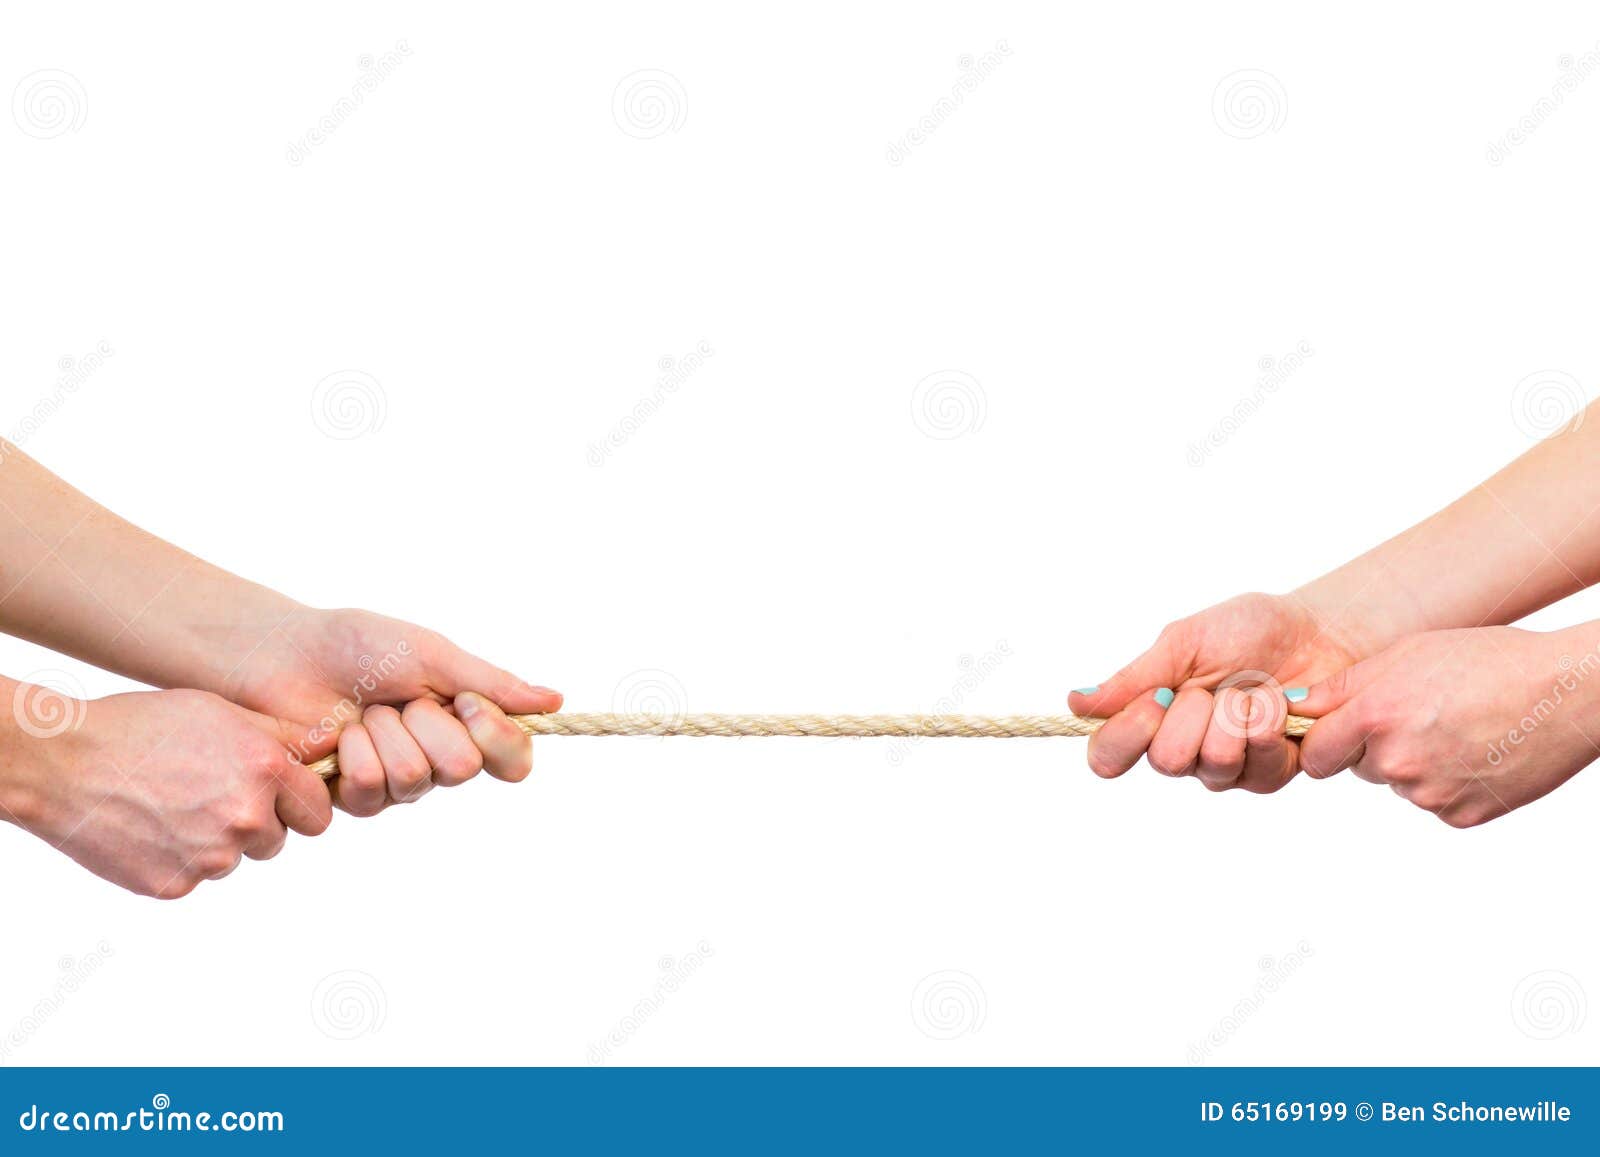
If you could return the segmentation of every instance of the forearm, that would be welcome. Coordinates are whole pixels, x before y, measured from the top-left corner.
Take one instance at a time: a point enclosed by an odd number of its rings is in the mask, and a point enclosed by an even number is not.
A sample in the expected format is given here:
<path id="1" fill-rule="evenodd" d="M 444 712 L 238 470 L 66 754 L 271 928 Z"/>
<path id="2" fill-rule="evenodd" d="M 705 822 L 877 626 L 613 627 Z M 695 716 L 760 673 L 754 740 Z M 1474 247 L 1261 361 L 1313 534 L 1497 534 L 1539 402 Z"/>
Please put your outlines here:
<path id="1" fill-rule="evenodd" d="M 0 630 L 156 686 L 183 686 L 219 691 L 252 648 L 298 606 L 292 600 L 207 563 L 127 522 L 76 490 L 8 443 L 0 469 Z"/>
<path id="2" fill-rule="evenodd" d="M 1437 514 L 1295 592 L 1329 630 L 1359 638 L 1367 646 L 1381 647 L 1406 634 L 1435 629 L 1509 624 L 1600 580 L 1600 410 L 1599 403 L 1579 428 L 1545 441 Z"/>

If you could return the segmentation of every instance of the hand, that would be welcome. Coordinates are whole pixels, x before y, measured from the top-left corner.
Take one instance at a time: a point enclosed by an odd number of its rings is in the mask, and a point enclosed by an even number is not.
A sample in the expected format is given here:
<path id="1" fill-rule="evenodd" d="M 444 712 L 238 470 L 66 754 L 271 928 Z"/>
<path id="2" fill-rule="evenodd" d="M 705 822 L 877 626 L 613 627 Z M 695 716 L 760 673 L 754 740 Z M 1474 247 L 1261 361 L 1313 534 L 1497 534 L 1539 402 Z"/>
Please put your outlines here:
<path id="1" fill-rule="evenodd" d="M 531 743 L 505 713 L 551 712 L 562 706 L 560 693 L 530 684 L 464 651 L 433 631 L 361 610 L 324 611 L 298 608 L 269 632 L 223 687 L 228 699 L 278 719 L 282 741 L 309 763 L 337 747 L 341 774 L 332 784 L 335 804 L 352 814 L 369 817 L 391 804 L 415 801 L 433 787 L 462 784 L 484 769 L 502 781 L 523 780 L 531 770 Z"/>
<path id="2" fill-rule="evenodd" d="M 1399 795 L 1457 828 L 1482 824 L 1551 792 L 1600 755 L 1592 734 L 1600 739 L 1600 680 L 1588 682 L 1600 660 L 1592 627 L 1549 634 L 1499 627 L 1431 632 L 1411 637 L 1313 687 L 1295 711 L 1320 718 L 1302 741 L 1300 760 L 1308 775 L 1324 779 L 1347 767 L 1369 782 L 1387 784 Z"/>
<path id="3" fill-rule="evenodd" d="M 77 725 L 44 738 L 23 728 L 5 733 L 5 808 L 16 821 L 103 878 L 138 893 L 168 899 L 185 896 L 204 880 L 228 876 L 244 856 L 264 860 L 276 855 L 285 844 L 287 828 L 312 837 L 324 831 L 332 818 L 329 792 L 318 777 L 293 760 L 276 737 L 277 723 L 202 691 L 160 691 L 117 695 L 93 701 L 57 703 Z"/>
<path id="4" fill-rule="evenodd" d="M 1288 709 L 1284 690 L 1304 688 L 1359 660 L 1370 644 L 1347 633 L 1334 634 L 1308 601 L 1298 596 L 1242 595 L 1166 627 L 1150 649 L 1097 688 L 1072 693 L 1068 703 L 1075 714 L 1108 717 L 1108 722 L 1089 742 L 1088 761 L 1093 772 L 1108 779 L 1124 774 L 1147 752 L 1151 766 L 1166 776 L 1195 776 L 1212 791 L 1239 788 L 1258 793 L 1276 791 L 1293 778 L 1299 767 L 1297 745 L 1282 736 Z"/>

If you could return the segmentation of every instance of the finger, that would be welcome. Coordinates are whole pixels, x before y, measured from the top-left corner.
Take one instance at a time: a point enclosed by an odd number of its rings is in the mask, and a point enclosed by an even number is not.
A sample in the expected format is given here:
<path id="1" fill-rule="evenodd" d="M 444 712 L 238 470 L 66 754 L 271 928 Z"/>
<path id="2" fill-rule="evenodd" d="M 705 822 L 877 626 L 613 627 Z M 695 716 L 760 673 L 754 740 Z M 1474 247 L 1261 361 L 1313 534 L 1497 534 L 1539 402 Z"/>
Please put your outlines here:
<path id="1" fill-rule="evenodd" d="M 1221 688 L 1214 696 L 1214 707 L 1200 751 L 1195 775 L 1210 790 L 1219 791 L 1233 786 L 1243 772 L 1247 730 L 1238 722 L 1248 718 L 1248 705 L 1245 691 L 1237 687 Z"/>
<path id="2" fill-rule="evenodd" d="M 448 699 L 467 691 L 477 691 L 509 713 L 545 713 L 559 710 L 563 701 L 562 694 L 549 688 L 529 684 L 509 672 L 465 651 L 439 636 L 434 636 L 434 653 L 429 655 L 430 683 Z"/>
<path id="3" fill-rule="evenodd" d="M 370 734 L 364 724 L 358 722 L 346 726 L 340 733 L 338 744 L 339 775 L 330 782 L 336 804 L 351 815 L 365 817 L 376 815 L 385 807 L 388 795 L 385 771 Z"/>
<path id="4" fill-rule="evenodd" d="M 1157 735 L 1149 746 L 1148 761 L 1154 769 L 1165 775 L 1182 776 L 1194 774 L 1201 746 L 1212 713 L 1213 698 L 1210 692 L 1200 688 L 1188 688 L 1179 691 L 1161 723 Z"/>
<path id="5" fill-rule="evenodd" d="M 227 842 L 220 841 L 216 844 L 195 857 L 191 868 L 202 880 L 221 880 L 232 874 L 237 869 L 242 858 L 241 851 Z"/>
<path id="6" fill-rule="evenodd" d="M 389 799 L 395 802 L 414 802 L 432 788 L 431 769 L 423 752 L 403 723 L 399 712 L 387 705 L 374 705 L 364 711 L 363 720 L 384 770 Z"/>
<path id="7" fill-rule="evenodd" d="M 1090 769 L 1103 778 L 1114 778 L 1125 773 L 1143 756 L 1157 733 L 1167 708 L 1173 701 L 1173 691 L 1161 687 L 1151 694 L 1142 696 L 1110 718 L 1090 739 L 1088 757 Z"/>
<path id="8" fill-rule="evenodd" d="M 1188 643 L 1183 628 L 1175 625 L 1164 630 L 1152 647 L 1100 685 L 1073 691 L 1069 696 L 1069 710 L 1078 715 L 1109 717 L 1122 710 L 1140 696 L 1160 688 L 1175 688 L 1187 677 L 1193 657 L 1193 646 Z"/>
<path id="9" fill-rule="evenodd" d="M 1286 699 L 1291 703 L 1293 714 L 1314 718 L 1320 718 L 1329 715 L 1347 703 L 1370 682 L 1377 670 L 1370 662 L 1363 662 L 1336 672 L 1327 678 L 1307 688 L 1293 688 L 1285 691 Z"/>
<path id="10" fill-rule="evenodd" d="M 418 699 L 406 705 L 401 716 L 404 725 L 421 749 L 432 771 L 433 782 L 440 786 L 456 786 L 469 780 L 483 768 L 483 758 L 463 723 L 430 699 Z"/>
<path id="11" fill-rule="evenodd" d="M 1390 780 L 1377 770 L 1377 761 L 1369 758 L 1370 745 L 1364 743 L 1350 758 L 1347 765 L 1352 774 L 1363 781 L 1376 785 L 1392 785 Z"/>
<path id="12" fill-rule="evenodd" d="M 1371 737 L 1357 704 L 1338 710 L 1320 719 L 1302 739 L 1300 746 L 1300 765 L 1309 777 L 1326 779 L 1347 768 L 1357 768 L 1357 774 L 1371 782 L 1385 782 L 1361 773 L 1358 766 L 1365 757 L 1367 740 Z"/>
<path id="13" fill-rule="evenodd" d="M 287 827 L 274 816 L 272 820 L 248 838 L 243 847 L 243 854 L 251 859 L 261 861 L 268 860 L 279 854 L 287 841 Z"/>
<path id="14" fill-rule="evenodd" d="M 1260 794 L 1278 791 L 1290 781 L 1298 771 L 1298 752 L 1295 746 L 1285 738 L 1283 729 L 1287 716 L 1287 700 L 1273 687 L 1258 686 L 1247 689 L 1245 693 L 1249 708 L 1243 769 L 1235 787 Z"/>
<path id="15" fill-rule="evenodd" d="M 464 724 L 473 742 L 482 755 L 484 768 L 495 778 L 511 782 L 519 782 L 527 777 L 532 767 L 532 741 L 496 705 L 477 693 L 464 692 L 457 696 L 454 704 L 457 716 Z"/>
<path id="16" fill-rule="evenodd" d="M 275 803 L 275 810 L 278 817 L 289 829 L 303 835 L 316 836 L 325 832 L 332 820 L 332 803 L 330 790 L 320 776 L 308 770 L 305 765 L 288 759 L 287 754 L 277 777 L 278 788 Z"/>

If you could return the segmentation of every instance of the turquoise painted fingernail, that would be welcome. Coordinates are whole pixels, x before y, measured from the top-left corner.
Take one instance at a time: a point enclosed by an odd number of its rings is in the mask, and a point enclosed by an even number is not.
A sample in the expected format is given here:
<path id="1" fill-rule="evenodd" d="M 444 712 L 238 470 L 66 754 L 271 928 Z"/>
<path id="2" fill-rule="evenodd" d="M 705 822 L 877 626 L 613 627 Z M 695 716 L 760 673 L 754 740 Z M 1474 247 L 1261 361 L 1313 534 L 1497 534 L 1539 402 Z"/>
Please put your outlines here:
<path id="1" fill-rule="evenodd" d="M 1155 701 L 1164 709 L 1170 707 L 1175 697 L 1175 692 L 1169 688 L 1160 688 L 1154 692 Z"/>
<path id="2" fill-rule="evenodd" d="M 1308 697 L 1310 689 L 1301 687 L 1287 689 L 1284 693 L 1286 699 L 1290 702 L 1298 702 Z"/>
<path id="3" fill-rule="evenodd" d="M 1087 687 L 1076 689 L 1073 693 L 1086 696 L 1097 694 L 1100 690 L 1099 684 Z"/>

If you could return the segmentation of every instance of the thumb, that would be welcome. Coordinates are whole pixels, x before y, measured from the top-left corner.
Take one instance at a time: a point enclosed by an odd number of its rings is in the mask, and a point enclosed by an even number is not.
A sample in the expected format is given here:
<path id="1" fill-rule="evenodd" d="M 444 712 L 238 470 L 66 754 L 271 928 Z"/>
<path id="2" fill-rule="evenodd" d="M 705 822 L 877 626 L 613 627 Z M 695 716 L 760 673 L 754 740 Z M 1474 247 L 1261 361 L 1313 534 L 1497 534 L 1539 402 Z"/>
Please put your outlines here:
<path id="1" fill-rule="evenodd" d="M 1178 627 L 1170 627 L 1162 632 L 1153 646 L 1100 685 L 1073 691 L 1069 697 L 1069 710 L 1080 716 L 1110 717 L 1120 711 L 1139 696 L 1160 688 L 1174 689 L 1187 678 L 1192 664 L 1193 647 L 1185 642 Z"/>
<path id="2" fill-rule="evenodd" d="M 507 671 L 469 653 L 444 640 L 440 640 L 441 645 L 430 661 L 429 681 L 434 690 L 450 701 L 463 692 L 476 692 L 508 713 L 547 713 L 559 710 L 563 701 L 561 693 L 547 687 L 530 684 Z"/>
<path id="3" fill-rule="evenodd" d="M 1326 778 L 1361 761 L 1370 732 L 1360 700 L 1361 693 L 1372 681 L 1375 669 L 1368 663 L 1360 663 L 1340 671 L 1307 689 L 1302 697 L 1294 698 L 1291 690 L 1290 709 L 1294 714 L 1315 718 L 1317 722 L 1300 742 L 1300 761 L 1303 770 L 1312 778 Z"/>

